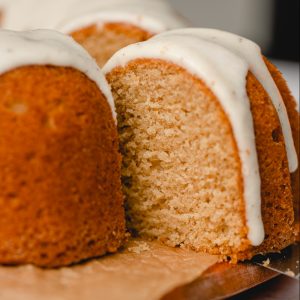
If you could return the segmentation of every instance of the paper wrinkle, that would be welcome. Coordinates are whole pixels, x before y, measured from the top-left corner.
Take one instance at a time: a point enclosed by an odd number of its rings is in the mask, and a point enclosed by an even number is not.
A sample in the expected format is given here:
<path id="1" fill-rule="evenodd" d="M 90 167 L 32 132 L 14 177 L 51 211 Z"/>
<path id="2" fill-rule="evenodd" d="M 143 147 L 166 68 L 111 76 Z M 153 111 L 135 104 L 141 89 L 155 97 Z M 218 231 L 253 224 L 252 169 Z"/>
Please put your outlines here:
<path id="1" fill-rule="evenodd" d="M 10 267 L 0 267 L 0 300 L 7 300 L 73 300 L 82 299 L 131 300 L 149 300 L 158 299 L 180 285 L 186 284 L 200 277 L 202 273 L 217 262 L 218 258 L 210 255 L 197 253 L 189 250 L 168 247 L 156 242 L 138 239 L 130 241 L 124 250 L 117 254 L 111 255 L 79 265 L 55 270 L 44 270 L 32 266 Z"/>

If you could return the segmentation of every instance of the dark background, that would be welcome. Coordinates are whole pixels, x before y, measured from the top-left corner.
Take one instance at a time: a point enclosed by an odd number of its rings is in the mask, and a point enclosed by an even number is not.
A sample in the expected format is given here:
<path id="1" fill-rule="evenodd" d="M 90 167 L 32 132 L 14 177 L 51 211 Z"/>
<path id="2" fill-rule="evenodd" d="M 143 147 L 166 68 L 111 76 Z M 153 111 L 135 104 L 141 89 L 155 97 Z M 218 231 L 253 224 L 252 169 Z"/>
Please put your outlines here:
<path id="1" fill-rule="evenodd" d="M 270 50 L 269 55 L 275 58 L 286 59 L 290 60 L 299 61 L 299 0 L 275 0 L 274 3 L 275 8 L 274 11 L 273 39 L 272 45 Z"/>

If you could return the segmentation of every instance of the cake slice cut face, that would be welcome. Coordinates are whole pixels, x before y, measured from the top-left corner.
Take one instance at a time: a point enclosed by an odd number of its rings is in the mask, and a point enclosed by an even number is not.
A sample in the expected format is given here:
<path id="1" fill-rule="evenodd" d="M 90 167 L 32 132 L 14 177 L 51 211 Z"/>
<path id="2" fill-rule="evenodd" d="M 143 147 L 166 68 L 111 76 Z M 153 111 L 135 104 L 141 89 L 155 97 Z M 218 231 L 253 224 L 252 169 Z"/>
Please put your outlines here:
<path id="1" fill-rule="evenodd" d="M 107 61 L 112 57 L 112 55 L 122 48 L 134 43 L 146 41 L 155 34 L 144 29 L 128 23 L 122 22 L 106 22 L 101 25 L 103 26 L 98 26 L 94 23 L 91 25 L 69 32 L 69 34 L 91 54 L 95 58 L 97 62 L 100 67 L 104 66 Z"/>
<path id="2" fill-rule="evenodd" d="M 118 52 L 104 68 L 116 102 L 121 149 L 124 157 L 122 173 L 129 227 L 138 234 L 158 239 L 172 246 L 180 246 L 236 259 L 247 259 L 258 253 L 279 251 L 295 241 L 295 228 L 291 174 L 298 169 L 298 160 L 288 115 L 298 118 L 292 96 L 283 99 L 264 61 L 258 45 L 234 35 L 214 30 L 196 29 L 187 29 L 162 34 L 146 42 L 130 46 Z"/>
<path id="3" fill-rule="evenodd" d="M 33 264 L 44 267 L 58 267 L 72 264 L 108 253 L 116 252 L 125 240 L 125 219 L 121 186 L 120 159 L 114 104 L 108 84 L 97 65 L 84 49 L 68 37 L 53 31 L 41 30 L 26 32 L 0 31 L 0 221 L 0 264 Z"/>

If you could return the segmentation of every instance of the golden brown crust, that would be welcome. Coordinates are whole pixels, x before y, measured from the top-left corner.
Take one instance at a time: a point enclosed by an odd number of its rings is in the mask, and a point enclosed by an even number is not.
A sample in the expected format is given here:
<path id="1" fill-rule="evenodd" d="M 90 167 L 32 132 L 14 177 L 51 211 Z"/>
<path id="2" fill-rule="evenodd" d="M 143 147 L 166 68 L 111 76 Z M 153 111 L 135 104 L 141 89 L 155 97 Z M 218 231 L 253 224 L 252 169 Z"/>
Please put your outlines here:
<path id="1" fill-rule="evenodd" d="M 276 111 L 272 103 L 270 98 L 262 86 L 250 72 L 247 79 L 247 90 L 251 104 L 251 108 L 254 122 L 257 150 L 260 168 L 262 204 L 262 213 L 266 237 L 264 243 L 258 247 L 254 247 L 247 252 L 237 255 L 238 259 L 245 259 L 252 258 L 253 255 L 260 253 L 276 252 L 283 249 L 295 241 L 294 228 L 294 215 L 292 190 L 285 144 L 280 122 Z"/>
<path id="2" fill-rule="evenodd" d="M 125 233 L 123 203 L 120 179 L 120 156 L 118 152 L 118 138 L 110 107 L 98 87 L 83 74 L 71 68 L 47 67 L 32 66 L 17 69 L 0 76 L 0 230 L 0 263 L 5 264 L 31 263 L 45 267 L 55 267 L 72 264 L 82 260 L 116 251 L 123 242 Z"/>
<path id="3" fill-rule="evenodd" d="M 94 25 L 81 29 L 71 33 L 72 37 L 88 51 L 98 62 L 99 66 L 103 66 L 111 57 L 113 54 L 122 48 L 131 44 L 148 40 L 152 35 L 152 34 L 146 31 L 139 27 L 130 24 L 122 23 L 106 23 L 101 27 Z"/>
<path id="4" fill-rule="evenodd" d="M 294 140 L 296 149 L 298 156 L 298 162 L 300 157 L 300 140 L 299 142 L 300 136 L 300 115 L 296 108 L 297 104 L 296 101 L 291 93 L 286 81 L 278 69 L 271 63 L 266 59 L 264 59 L 274 80 L 277 86 L 280 91 L 286 107 L 291 125 Z M 294 199 L 294 205 L 296 220 L 296 234 L 298 235 L 298 239 L 300 239 L 299 233 L 300 203 L 299 189 L 300 179 L 300 169 L 298 166 L 298 170 L 291 175 L 292 184 Z"/>

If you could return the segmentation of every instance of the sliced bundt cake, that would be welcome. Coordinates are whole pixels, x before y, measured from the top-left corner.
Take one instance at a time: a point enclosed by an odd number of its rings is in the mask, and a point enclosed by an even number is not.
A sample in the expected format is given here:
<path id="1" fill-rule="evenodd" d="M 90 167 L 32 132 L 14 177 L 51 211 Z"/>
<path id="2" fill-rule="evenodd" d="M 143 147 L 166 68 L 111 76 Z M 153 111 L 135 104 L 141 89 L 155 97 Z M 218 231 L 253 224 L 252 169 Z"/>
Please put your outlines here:
<path id="1" fill-rule="evenodd" d="M 128 222 L 131 229 L 141 235 L 156 238 L 172 246 L 180 246 L 241 260 L 251 258 L 254 254 L 279 251 L 295 241 L 296 236 L 291 175 L 298 170 L 298 161 L 293 134 L 296 142 L 299 138 L 299 115 L 296 109 L 296 104 L 278 70 L 262 57 L 260 48 L 250 41 L 232 34 L 210 29 L 182 29 L 161 34 L 146 42 L 133 45 L 118 51 L 104 68 L 115 98 L 118 116 L 121 147 L 124 156 L 122 175 L 127 204 Z"/>
<path id="2" fill-rule="evenodd" d="M 120 163 L 114 105 L 111 93 L 105 78 L 95 63 L 83 48 L 75 43 L 71 38 L 52 31 L 41 30 L 29 32 L 0 31 L 0 218 L 0 263 L 7 264 L 32 263 L 39 266 L 52 267 L 67 265 L 110 252 L 115 252 L 123 242 L 125 231 L 125 220 L 121 188 Z"/>

